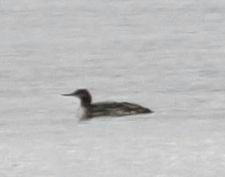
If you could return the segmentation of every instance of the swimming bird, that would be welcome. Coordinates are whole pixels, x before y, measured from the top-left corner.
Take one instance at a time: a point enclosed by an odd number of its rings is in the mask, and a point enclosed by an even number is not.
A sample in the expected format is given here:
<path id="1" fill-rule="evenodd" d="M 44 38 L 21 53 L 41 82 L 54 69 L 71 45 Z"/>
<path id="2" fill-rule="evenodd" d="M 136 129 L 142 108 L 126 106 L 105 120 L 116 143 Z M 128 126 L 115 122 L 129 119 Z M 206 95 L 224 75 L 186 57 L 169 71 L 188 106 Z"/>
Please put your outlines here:
<path id="1" fill-rule="evenodd" d="M 121 116 L 125 116 L 137 114 L 152 113 L 153 113 L 153 111 L 147 108 L 140 106 L 141 105 L 125 102 L 106 102 L 92 103 L 92 97 L 90 93 L 87 89 L 78 89 L 71 93 L 67 94 L 62 94 L 62 96 L 74 96 L 80 99 L 82 113 L 81 118 L 81 120 L 89 119 L 94 117 L 105 116 L 112 116 L 116 117 Z"/>

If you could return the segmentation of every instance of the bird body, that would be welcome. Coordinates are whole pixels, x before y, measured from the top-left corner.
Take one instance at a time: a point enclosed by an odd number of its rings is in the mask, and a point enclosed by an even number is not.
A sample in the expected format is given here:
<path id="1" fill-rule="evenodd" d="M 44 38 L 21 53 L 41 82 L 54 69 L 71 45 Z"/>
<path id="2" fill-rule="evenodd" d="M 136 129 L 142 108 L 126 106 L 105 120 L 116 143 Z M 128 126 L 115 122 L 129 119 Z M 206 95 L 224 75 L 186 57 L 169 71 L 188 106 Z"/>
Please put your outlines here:
<path id="1" fill-rule="evenodd" d="M 100 103 L 96 103 L 91 106 L 92 113 L 97 116 L 102 116 L 106 115 L 113 116 L 122 116 L 134 114 L 148 113 L 152 112 L 148 109 L 143 107 L 136 104 L 134 104 L 126 102 L 102 102 Z"/>
<path id="2" fill-rule="evenodd" d="M 81 120 L 88 119 L 95 117 L 106 116 L 110 116 L 115 117 L 132 115 L 137 114 L 151 113 L 154 112 L 149 109 L 141 106 L 140 105 L 126 102 L 106 102 L 92 103 L 92 99 L 91 95 L 88 90 L 84 89 L 79 89 L 69 94 L 63 94 L 63 96 L 75 96 L 79 98 L 81 102 Z"/>

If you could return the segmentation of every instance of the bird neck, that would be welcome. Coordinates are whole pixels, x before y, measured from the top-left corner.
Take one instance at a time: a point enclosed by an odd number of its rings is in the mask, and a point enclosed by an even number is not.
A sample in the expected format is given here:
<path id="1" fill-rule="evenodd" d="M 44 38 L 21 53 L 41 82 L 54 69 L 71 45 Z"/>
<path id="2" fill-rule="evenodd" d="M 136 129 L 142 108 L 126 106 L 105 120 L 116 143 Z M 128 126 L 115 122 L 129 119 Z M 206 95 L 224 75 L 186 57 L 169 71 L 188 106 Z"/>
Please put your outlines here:
<path id="1" fill-rule="evenodd" d="M 87 102 L 83 100 L 81 100 L 81 106 L 84 107 L 88 107 L 92 104 L 89 102 Z"/>
<path id="2" fill-rule="evenodd" d="M 81 102 L 81 106 L 84 107 L 89 107 L 91 104 L 92 99 L 91 96 L 86 96 L 81 98 L 80 97 Z"/>

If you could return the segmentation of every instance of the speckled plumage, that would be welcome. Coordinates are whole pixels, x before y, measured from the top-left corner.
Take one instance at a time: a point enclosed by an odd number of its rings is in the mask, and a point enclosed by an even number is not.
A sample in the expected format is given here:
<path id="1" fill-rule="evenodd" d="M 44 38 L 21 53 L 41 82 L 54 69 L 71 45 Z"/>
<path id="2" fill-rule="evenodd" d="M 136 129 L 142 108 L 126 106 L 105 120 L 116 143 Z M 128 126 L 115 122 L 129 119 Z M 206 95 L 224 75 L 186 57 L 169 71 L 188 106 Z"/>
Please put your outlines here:
<path id="1" fill-rule="evenodd" d="M 149 109 L 141 106 L 140 105 L 126 102 L 106 102 L 92 103 L 92 99 L 91 95 L 88 90 L 84 89 L 79 89 L 69 94 L 63 94 L 63 96 L 74 96 L 78 97 L 81 101 L 81 108 L 83 109 L 83 113 L 81 119 L 87 119 L 95 117 L 106 116 L 115 116 L 113 117 L 121 116 L 125 116 L 137 114 L 151 113 L 154 112 Z"/>

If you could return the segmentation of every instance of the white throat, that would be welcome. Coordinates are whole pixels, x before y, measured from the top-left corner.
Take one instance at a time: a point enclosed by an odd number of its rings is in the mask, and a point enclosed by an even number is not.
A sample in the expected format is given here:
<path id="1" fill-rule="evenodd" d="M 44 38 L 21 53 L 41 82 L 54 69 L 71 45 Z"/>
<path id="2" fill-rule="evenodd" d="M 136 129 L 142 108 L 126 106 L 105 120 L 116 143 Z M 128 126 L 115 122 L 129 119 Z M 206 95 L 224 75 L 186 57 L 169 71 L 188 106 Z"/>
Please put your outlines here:
<path id="1" fill-rule="evenodd" d="M 82 106 L 81 105 L 78 109 L 77 113 L 78 115 L 76 116 L 78 116 L 80 120 L 84 120 L 87 119 L 87 108 L 86 108 Z"/>

